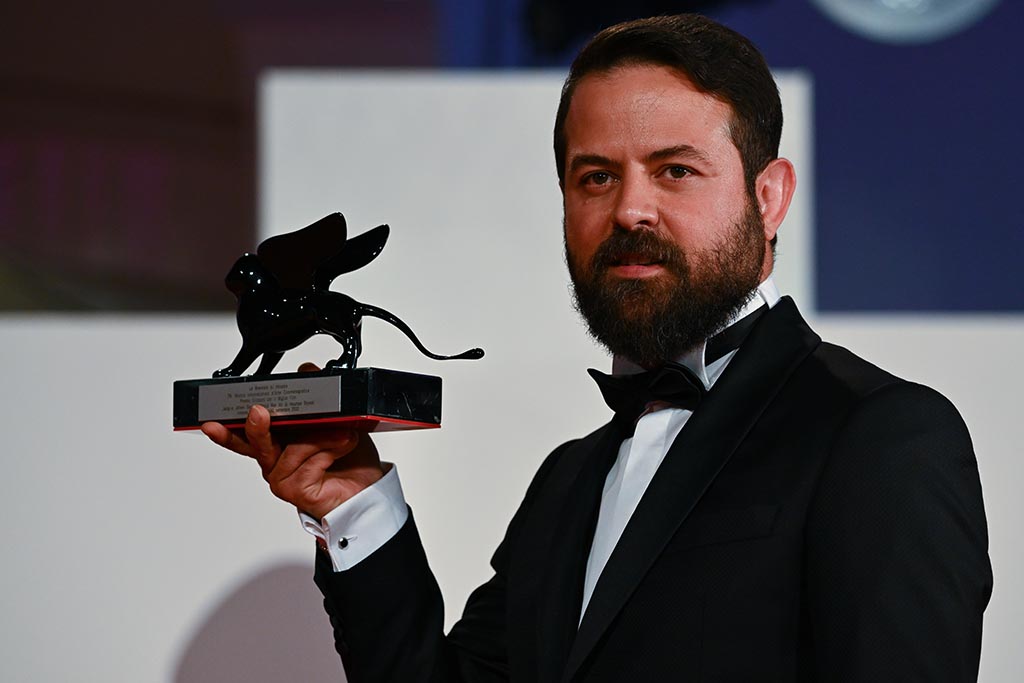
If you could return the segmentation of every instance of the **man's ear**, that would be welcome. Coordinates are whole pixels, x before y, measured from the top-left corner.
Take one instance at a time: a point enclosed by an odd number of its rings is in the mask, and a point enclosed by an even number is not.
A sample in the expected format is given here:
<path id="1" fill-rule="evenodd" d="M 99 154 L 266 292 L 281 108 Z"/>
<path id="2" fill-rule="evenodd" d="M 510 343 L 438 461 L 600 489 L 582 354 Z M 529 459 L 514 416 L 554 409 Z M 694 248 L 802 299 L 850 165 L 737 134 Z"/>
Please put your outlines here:
<path id="1" fill-rule="evenodd" d="M 772 240 L 787 213 L 796 185 L 796 175 L 792 163 L 784 158 L 777 158 L 768 163 L 758 176 L 755 182 L 755 197 L 760 215 L 763 221 L 766 242 Z"/>

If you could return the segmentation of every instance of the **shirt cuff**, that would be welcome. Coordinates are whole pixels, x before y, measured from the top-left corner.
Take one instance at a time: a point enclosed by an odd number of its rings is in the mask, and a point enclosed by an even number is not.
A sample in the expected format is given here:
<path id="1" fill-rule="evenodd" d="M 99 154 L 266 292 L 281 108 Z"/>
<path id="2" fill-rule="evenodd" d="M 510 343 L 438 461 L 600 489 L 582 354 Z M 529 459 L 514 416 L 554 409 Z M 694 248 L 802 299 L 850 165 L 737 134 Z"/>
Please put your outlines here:
<path id="1" fill-rule="evenodd" d="M 387 471 L 381 479 L 332 510 L 319 521 L 302 511 L 298 512 L 303 527 L 306 531 L 324 542 L 335 572 L 344 571 L 353 567 L 381 547 L 399 531 L 407 519 L 409 514 L 396 467 L 391 463 L 383 463 Z"/>

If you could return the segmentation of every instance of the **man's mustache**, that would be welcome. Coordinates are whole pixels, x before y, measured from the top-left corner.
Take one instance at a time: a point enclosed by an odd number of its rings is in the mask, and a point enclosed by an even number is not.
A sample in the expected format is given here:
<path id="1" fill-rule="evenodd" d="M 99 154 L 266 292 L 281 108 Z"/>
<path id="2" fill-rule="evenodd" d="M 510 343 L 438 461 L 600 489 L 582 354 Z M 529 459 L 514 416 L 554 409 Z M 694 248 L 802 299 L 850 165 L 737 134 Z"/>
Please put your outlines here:
<path id="1" fill-rule="evenodd" d="M 597 249 L 592 259 L 593 271 L 601 271 L 613 266 L 625 263 L 655 263 L 678 267 L 686 262 L 682 251 L 672 240 L 665 238 L 650 230 L 614 231 Z"/>

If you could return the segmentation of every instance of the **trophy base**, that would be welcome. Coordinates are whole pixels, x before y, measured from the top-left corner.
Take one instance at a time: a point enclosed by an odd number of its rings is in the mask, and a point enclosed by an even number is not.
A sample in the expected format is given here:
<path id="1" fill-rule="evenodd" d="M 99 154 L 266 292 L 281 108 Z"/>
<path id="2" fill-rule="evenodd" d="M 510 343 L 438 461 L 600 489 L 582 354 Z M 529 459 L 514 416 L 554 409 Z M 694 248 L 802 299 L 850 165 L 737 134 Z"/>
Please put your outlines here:
<path id="1" fill-rule="evenodd" d="M 183 380 L 174 381 L 173 426 L 175 431 L 196 430 L 203 422 L 216 421 L 230 428 L 242 428 L 251 405 L 260 404 L 269 410 L 273 427 L 333 425 L 369 432 L 439 428 L 441 416 L 441 377 L 368 367 L 351 369 L 329 369 L 316 372 Z"/>

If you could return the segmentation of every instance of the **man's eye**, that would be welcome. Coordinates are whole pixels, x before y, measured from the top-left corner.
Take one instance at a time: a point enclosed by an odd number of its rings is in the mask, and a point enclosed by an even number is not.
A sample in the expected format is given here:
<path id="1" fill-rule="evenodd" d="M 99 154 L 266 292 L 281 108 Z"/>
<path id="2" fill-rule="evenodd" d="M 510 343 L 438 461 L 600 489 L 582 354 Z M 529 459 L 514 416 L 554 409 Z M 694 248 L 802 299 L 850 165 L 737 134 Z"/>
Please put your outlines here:
<path id="1" fill-rule="evenodd" d="M 676 179 L 680 179 L 692 174 L 691 170 L 682 166 L 671 166 L 666 169 L 666 173 L 672 178 Z"/>
<path id="2" fill-rule="evenodd" d="M 584 177 L 584 184 L 595 185 L 604 185 L 610 182 L 611 178 L 610 174 L 606 172 L 593 172 Z"/>

